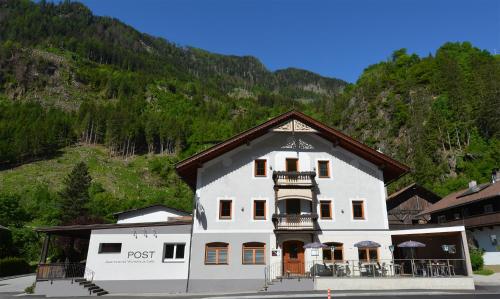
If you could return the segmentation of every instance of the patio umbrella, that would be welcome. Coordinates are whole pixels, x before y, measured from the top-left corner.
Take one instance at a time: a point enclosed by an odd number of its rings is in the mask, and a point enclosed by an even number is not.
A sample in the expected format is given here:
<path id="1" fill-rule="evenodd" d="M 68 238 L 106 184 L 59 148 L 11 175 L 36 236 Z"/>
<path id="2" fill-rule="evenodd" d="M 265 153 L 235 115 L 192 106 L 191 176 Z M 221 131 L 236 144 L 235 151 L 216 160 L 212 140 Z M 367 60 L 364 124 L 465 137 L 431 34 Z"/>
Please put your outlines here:
<path id="1" fill-rule="evenodd" d="M 309 248 L 316 248 L 314 249 L 321 248 L 327 248 L 330 246 L 321 243 L 319 242 L 311 242 L 313 243 L 308 243 L 303 246 L 304 249 Z"/>
<path id="2" fill-rule="evenodd" d="M 396 246 L 403 248 L 414 248 L 421 247 L 425 247 L 427 246 L 423 243 L 416 241 L 408 240 L 410 241 L 406 241 L 399 244 Z"/>
<path id="3" fill-rule="evenodd" d="M 361 241 L 357 243 L 354 244 L 354 247 L 361 248 L 377 248 L 382 246 L 378 243 L 373 241 L 365 240 L 366 241 Z"/>
<path id="4" fill-rule="evenodd" d="M 410 241 L 406 241 L 399 244 L 397 246 L 401 248 L 411 248 L 412 260 L 414 257 L 414 248 L 422 247 L 426 247 L 427 246 L 423 243 L 415 241 L 409 240 Z"/>

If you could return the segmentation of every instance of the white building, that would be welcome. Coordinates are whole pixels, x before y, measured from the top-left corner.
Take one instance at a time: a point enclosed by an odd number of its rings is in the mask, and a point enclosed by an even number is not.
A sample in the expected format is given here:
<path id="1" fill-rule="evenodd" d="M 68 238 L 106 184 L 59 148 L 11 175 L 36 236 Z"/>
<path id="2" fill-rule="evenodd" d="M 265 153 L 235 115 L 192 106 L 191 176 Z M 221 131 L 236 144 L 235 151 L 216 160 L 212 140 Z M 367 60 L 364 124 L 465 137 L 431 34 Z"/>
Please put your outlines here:
<path id="1" fill-rule="evenodd" d="M 279 116 L 180 162 L 176 167 L 177 172 L 194 190 L 192 226 L 184 224 L 182 229 L 171 224 L 185 221 L 186 217 L 166 208 L 155 207 L 118 214 L 118 224 L 106 229 L 92 230 L 89 245 L 87 267 L 95 272 L 93 281 L 106 291 L 119 292 L 120 288 L 145 292 L 186 291 L 190 292 L 260 290 L 275 278 L 299 277 L 314 279 L 311 288 L 363 289 L 358 277 L 384 276 L 387 288 L 458 288 L 471 288 L 470 269 L 463 227 L 416 229 L 412 227 L 389 228 L 386 204 L 386 185 L 406 173 L 408 167 L 373 149 L 301 113 L 293 111 Z M 456 279 L 451 284 L 424 280 L 409 282 L 403 279 L 406 270 L 430 278 L 433 271 L 439 269 L 431 263 L 430 258 L 453 260 L 456 265 L 447 266 L 449 276 L 459 274 L 466 282 Z M 416 249 L 416 255 L 428 259 L 428 264 L 416 263 L 412 260 L 393 261 L 409 252 L 393 246 L 410 239 L 415 240 L 424 238 L 428 244 L 426 250 Z M 165 260 L 165 244 L 184 244 L 184 259 L 177 261 Z M 105 243 L 122 244 L 119 255 L 99 254 Z M 435 238 L 448 242 L 454 250 L 443 253 Z M 131 253 L 139 252 L 137 260 L 151 260 L 150 264 L 128 262 Z M 140 253 L 154 251 L 154 258 L 145 257 Z M 110 250 L 118 250 L 118 245 L 105 245 Z M 327 248 L 310 248 L 313 242 Z M 332 282 L 340 276 L 344 278 L 341 284 Z M 365 288 L 372 288 L 373 283 L 368 281 Z M 398 277 L 399 281 L 391 281 L 388 277 Z M 53 228 L 44 231 L 55 233 Z M 345 277 L 357 277 L 351 281 Z"/>

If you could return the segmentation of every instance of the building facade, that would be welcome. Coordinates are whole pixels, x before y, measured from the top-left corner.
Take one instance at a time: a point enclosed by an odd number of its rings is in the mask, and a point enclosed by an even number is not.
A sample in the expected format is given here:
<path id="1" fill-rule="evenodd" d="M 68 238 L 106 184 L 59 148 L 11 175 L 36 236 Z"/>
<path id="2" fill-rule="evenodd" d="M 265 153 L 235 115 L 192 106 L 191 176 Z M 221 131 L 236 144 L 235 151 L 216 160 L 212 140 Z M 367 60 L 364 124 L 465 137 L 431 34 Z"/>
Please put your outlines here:
<path id="1" fill-rule="evenodd" d="M 442 225 L 461 225 L 465 226 L 469 238 L 472 242 L 474 246 L 484 251 L 484 259 L 485 265 L 496 266 L 500 266 L 500 245 L 498 241 L 500 237 L 500 173 L 497 168 L 492 171 L 491 183 L 478 184 L 474 181 L 470 182 L 468 188 L 457 191 L 450 194 L 423 211 L 422 214 L 431 215 L 431 222 Z"/>
<path id="2" fill-rule="evenodd" d="M 259 289 L 262 285 L 262 274 L 266 265 L 281 264 L 284 274 L 303 274 L 311 262 L 322 259 L 323 250 L 303 249 L 306 243 L 319 242 L 335 246 L 334 257 L 339 260 L 376 259 L 390 259 L 391 234 L 388 226 L 385 183 L 388 177 L 396 177 L 408 171 L 405 166 L 359 143 L 350 144 L 352 151 L 342 146 L 353 140 L 331 129 L 325 130 L 321 124 L 299 113 L 294 112 L 286 115 L 277 121 L 272 120 L 253 131 L 247 132 L 180 163 L 177 167 L 179 174 L 189 182 L 190 177 L 196 195 L 193 216 L 193 229 L 191 257 L 190 291 L 247 290 Z M 356 243 L 364 240 L 371 240 L 382 245 L 377 250 L 353 247 Z M 242 144 L 232 145 L 232 141 L 245 139 Z M 185 170 L 194 164 L 199 165 L 194 168 Z"/>
<path id="3" fill-rule="evenodd" d="M 72 261 L 80 272 L 71 272 L 68 263 L 49 263 L 46 258 L 51 238 L 46 238 L 37 277 L 37 293 L 65 295 L 64 284 L 58 281 L 55 289 L 53 281 L 84 276 L 84 285 L 99 293 L 157 293 L 257 291 L 268 288 L 270 280 L 301 277 L 311 284 L 300 289 L 378 289 L 377 284 L 364 278 L 384 277 L 384 286 L 391 289 L 412 288 L 430 288 L 430 283 L 436 288 L 473 288 L 467 245 L 463 226 L 443 228 L 417 227 L 391 229 L 388 219 L 386 185 L 406 173 L 408 167 L 301 113 L 292 111 L 274 118 L 180 162 L 176 166 L 177 173 L 194 191 L 192 215 L 163 206 L 154 206 L 117 213 L 117 224 L 111 224 L 40 228 L 39 232 L 67 238 L 83 238 L 89 245 L 84 261 Z M 446 260 L 447 267 L 440 277 L 458 274 L 463 278 L 434 283 L 429 271 L 432 258 Z M 397 244 L 420 239 L 429 244 L 425 250 L 416 250 L 416 256 L 406 257 L 409 252 L 403 248 L 395 249 Z M 419 273 L 427 279 L 411 280 L 417 272 L 414 260 L 419 257 L 425 260 Z M 441 251 L 443 239 L 454 251 Z M 404 271 L 413 271 L 409 276 Z"/>

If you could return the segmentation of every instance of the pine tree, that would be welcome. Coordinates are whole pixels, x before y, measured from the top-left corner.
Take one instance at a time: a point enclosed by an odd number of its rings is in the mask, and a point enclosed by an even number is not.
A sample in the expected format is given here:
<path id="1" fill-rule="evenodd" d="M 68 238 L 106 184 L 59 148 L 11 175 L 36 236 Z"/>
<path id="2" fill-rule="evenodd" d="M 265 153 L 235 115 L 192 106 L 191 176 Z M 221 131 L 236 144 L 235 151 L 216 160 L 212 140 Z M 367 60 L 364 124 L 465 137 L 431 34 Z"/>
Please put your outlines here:
<path id="1" fill-rule="evenodd" d="M 79 218 L 84 218 L 88 217 L 87 204 L 89 201 L 89 189 L 92 179 L 88 171 L 88 166 L 83 162 L 81 162 L 76 165 L 68 176 L 64 179 L 65 187 L 60 193 L 61 201 L 61 211 L 62 215 L 61 219 L 63 224 L 74 223 Z"/>

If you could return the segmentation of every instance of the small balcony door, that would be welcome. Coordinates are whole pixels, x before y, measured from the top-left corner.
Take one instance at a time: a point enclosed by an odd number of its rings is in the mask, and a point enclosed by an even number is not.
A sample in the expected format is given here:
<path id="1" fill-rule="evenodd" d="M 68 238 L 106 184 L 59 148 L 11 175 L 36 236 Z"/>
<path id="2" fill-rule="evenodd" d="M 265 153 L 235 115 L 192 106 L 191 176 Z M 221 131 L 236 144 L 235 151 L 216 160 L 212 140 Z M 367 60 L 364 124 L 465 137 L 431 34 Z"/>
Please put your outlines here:
<path id="1" fill-rule="evenodd" d="M 286 161 L 286 171 L 289 172 L 297 172 L 298 170 L 298 159 L 296 158 L 287 158 Z"/>
<path id="2" fill-rule="evenodd" d="M 304 243 L 300 241 L 292 240 L 283 242 L 283 270 L 284 275 L 291 274 L 300 275 L 304 274 L 305 265 L 304 264 Z"/>
<path id="3" fill-rule="evenodd" d="M 301 208 L 300 199 L 286 199 L 285 206 L 286 204 L 286 214 L 289 215 L 300 215 L 301 213 Z"/>

